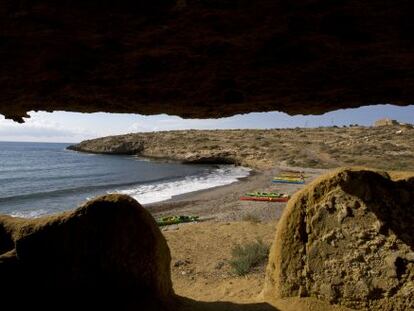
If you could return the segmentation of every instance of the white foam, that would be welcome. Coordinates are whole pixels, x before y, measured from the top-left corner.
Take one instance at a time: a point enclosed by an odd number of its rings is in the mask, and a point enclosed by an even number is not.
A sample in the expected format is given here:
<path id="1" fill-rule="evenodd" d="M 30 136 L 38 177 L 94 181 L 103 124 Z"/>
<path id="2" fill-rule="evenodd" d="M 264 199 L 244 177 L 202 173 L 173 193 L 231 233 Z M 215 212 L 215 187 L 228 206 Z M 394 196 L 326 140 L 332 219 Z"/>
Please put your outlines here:
<path id="1" fill-rule="evenodd" d="M 142 204 L 146 204 L 164 201 L 170 199 L 174 196 L 191 192 L 230 184 L 236 182 L 241 178 L 247 177 L 251 169 L 243 167 L 238 167 L 231 165 L 223 165 L 213 170 L 209 174 L 193 176 L 190 176 L 177 181 L 140 185 L 132 189 L 115 191 L 115 193 L 120 193 L 130 195 Z"/>
<path id="2" fill-rule="evenodd" d="M 50 211 L 44 210 L 45 209 L 40 209 L 39 210 L 25 211 L 21 211 L 12 213 L 9 215 L 15 217 L 28 218 L 38 218 L 42 216 L 50 214 Z"/>

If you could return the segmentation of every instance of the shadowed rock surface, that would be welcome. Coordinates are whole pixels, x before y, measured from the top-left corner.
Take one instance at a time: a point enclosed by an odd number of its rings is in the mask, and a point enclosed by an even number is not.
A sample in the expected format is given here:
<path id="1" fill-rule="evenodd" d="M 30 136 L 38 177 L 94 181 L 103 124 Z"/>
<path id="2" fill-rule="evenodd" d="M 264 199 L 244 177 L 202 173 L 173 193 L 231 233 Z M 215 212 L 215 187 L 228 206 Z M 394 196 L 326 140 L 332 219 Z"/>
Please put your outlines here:
<path id="1" fill-rule="evenodd" d="M 301 113 L 316 114 L 340 108 L 379 103 L 408 104 L 414 102 L 414 77 L 413 2 L 406 0 L 327 1 L 323 0 L 232 0 L 128 0 L 114 1 L 76 0 L 62 1 L 40 0 L 36 1 L 4 0 L 0 5 L 0 113 L 19 122 L 29 110 L 59 110 L 89 112 L 99 111 L 150 114 L 166 113 L 186 117 L 220 117 L 249 112 L 277 110 L 295 114 Z"/>
<path id="2" fill-rule="evenodd" d="M 265 295 L 269 298 L 281 297 L 308 296 L 358 309 L 381 310 L 411 310 L 414 306 L 414 233 L 413 228 L 414 216 L 412 203 L 414 199 L 414 177 L 403 180 L 393 181 L 387 173 L 353 169 L 341 169 L 321 177 L 295 195 L 289 203 L 278 225 L 276 236 L 269 258 L 265 291 Z"/>
<path id="3" fill-rule="evenodd" d="M 170 253 L 166 242 L 151 215 L 132 198 L 121 195 L 106 195 L 88 202 L 74 211 L 53 216 L 29 220 L 0 215 L 0 290 L 2 294 L 2 305 L 11 305 L 19 310 L 24 307 L 52 310 L 60 309 L 75 310 L 83 307 L 146 310 L 163 310 L 173 297 L 173 293 L 170 274 Z M 21 298 L 17 300 L 11 299 L 17 292 Z"/>

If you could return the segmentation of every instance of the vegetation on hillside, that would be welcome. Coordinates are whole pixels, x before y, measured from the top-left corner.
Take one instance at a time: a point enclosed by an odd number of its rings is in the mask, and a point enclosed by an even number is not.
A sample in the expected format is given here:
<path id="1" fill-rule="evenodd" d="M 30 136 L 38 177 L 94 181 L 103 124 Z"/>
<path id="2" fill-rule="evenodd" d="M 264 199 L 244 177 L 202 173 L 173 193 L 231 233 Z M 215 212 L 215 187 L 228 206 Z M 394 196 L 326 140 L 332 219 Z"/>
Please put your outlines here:
<path id="1" fill-rule="evenodd" d="M 137 154 L 143 156 L 159 158 L 167 158 L 192 163 L 234 163 L 261 169 L 283 164 L 291 166 L 323 168 L 331 168 L 340 166 L 357 165 L 389 170 L 414 170 L 414 128 L 399 126 L 367 127 L 358 126 L 346 127 L 333 127 L 255 130 L 192 130 L 129 134 L 102 138 L 86 141 L 74 146 L 75 150 L 91 152 Z"/>
<path id="2" fill-rule="evenodd" d="M 243 245 L 237 244 L 232 250 L 232 258 L 230 261 L 230 265 L 232 268 L 234 273 L 239 276 L 243 276 L 249 273 L 253 269 L 259 266 L 263 266 L 267 260 L 269 251 L 269 246 L 265 244 L 260 240 L 251 243 L 247 243 Z"/>

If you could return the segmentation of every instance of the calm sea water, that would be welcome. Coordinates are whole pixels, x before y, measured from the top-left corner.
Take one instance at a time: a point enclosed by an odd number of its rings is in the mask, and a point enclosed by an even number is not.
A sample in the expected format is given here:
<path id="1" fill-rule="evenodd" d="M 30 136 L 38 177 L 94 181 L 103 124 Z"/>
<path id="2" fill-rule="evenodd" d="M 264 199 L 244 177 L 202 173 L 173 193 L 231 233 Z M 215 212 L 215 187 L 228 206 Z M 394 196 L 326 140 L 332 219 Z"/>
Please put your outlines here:
<path id="1" fill-rule="evenodd" d="M 131 195 L 143 204 L 157 202 L 169 199 L 175 195 L 231 183 L 249 174 L 248 169 L 226 165 L 222 166 L 202 165 L 186 165 L 175 163 L 166 163 L 154 162 L 130 156 L 106 155 L 94 155 L 65 150 L 68 144 L 33 143 L 0 142 L 0 214 L 8 214 L 21 217 L 36 217 L 75 208 L 84 201 L 97 195 L 109 193 L 123 193 Z"/>

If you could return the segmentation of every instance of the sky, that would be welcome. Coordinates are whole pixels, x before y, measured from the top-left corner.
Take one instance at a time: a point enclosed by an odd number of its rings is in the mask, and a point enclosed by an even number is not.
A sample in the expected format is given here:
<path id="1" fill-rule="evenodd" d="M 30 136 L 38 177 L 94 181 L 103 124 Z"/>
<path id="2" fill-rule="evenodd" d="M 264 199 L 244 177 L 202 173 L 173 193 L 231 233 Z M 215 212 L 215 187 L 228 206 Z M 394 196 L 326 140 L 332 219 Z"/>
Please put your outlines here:
<path id="1" fill-rule="evenodd" d="M 367 126 L 372 125 L 377 119 L 388 117 L 403 123 L 414 123 L 414 105 L 401 107 L 388 105 L 367 106 L 354 109 L 339 110 L 316 116 L 305 116 L 301 115 L 291 116 L 281 112 L 253 113 L 218 119 L 183 119 L 176 116 L 163 115 L 146 116 L 135 114 L 121 114 L 95 113 L 91 114 L 63 112 L 29 112 L 31 118 L 25 119 L 25 124 L 19 124 L 9 120 L 0 115 L 0 141 L 60 142 L 75 143 L 83 140 L 105 136 L 138 132 L 146 132 L 166 130 L 197 129 L 235 129 L 258 128 L 262 129 L 279 128 L 310 127 L 357 124 Z"/>

